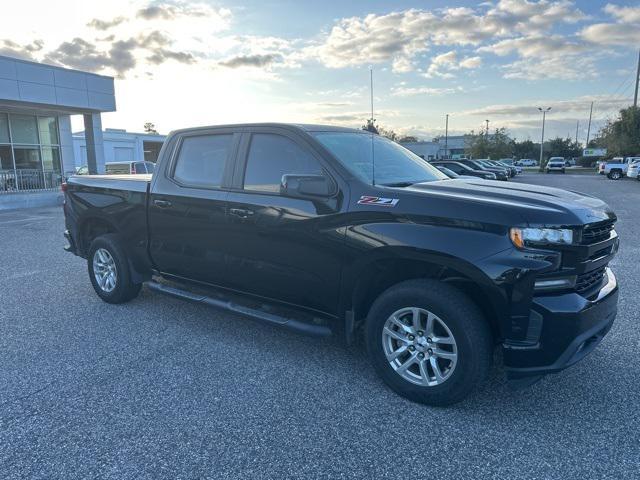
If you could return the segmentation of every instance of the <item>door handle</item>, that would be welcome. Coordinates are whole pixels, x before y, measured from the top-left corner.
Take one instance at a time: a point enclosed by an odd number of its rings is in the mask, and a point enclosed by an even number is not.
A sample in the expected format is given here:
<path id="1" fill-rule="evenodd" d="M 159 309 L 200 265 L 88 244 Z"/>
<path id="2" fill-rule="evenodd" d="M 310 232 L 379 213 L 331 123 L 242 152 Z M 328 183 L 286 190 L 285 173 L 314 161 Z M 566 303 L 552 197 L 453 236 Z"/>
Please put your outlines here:
<path id="1" fill-rule="evenodd" d="M 172 206 L 172 204 L 170 201 L 157 199 L 153 201 L 154 205 L 160 208 L 168 208 Z"/>
<path id="2" fill-rule="evenodd" d="M 228 210 L 230 214 L 240 218 L 245 219 L 253 215 L 254 211 L 248 209 L 232 208 Z"/>

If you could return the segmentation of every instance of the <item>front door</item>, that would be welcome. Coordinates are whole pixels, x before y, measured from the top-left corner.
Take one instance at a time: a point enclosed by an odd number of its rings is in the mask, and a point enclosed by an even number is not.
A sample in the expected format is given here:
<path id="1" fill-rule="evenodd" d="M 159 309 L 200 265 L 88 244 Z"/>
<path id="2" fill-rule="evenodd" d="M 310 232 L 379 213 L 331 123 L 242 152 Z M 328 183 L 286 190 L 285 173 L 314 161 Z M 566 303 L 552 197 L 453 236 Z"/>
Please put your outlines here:
<path id="1" fill-rule="evenodd" d="M 236 289 L 280 301 L 312 308 L 335 315 L 339 288 L 345 232 L 334 221 L 336 214 L 344 207 L 343 190 L 330 174 L 322 160 L 309 146 L 304 139 L 276 129 L 256 129 L 245 137 L 240 171 L 236 175 L 238 189 L 228 194 L 229 237 L 228 280 Z M 336 185 L 336 193 L 331 199 L 313 200 L 286 197 L 280 194 L 281 179 L 284 174 L 321 174 L 329 176 Z"/>

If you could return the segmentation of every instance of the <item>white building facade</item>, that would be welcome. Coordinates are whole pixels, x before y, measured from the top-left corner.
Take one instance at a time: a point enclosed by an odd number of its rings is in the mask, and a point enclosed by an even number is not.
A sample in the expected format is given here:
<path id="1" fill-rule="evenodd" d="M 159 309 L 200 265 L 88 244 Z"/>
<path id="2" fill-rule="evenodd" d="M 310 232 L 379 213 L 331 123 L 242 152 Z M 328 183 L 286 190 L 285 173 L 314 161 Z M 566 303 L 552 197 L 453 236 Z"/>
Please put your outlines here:
<path id="1" fill-rule="evenodd" d="M 103 146 L 105 163 L 132 161 L 147 161 L 156 162 L 161 147 L 166 137 L 158 134 L 140 133 L 128 132 L 123 129 L 118 129 L 108 128 L 103 131 Z M 73 133 L 73 148 L 76 168 L 82 167 L 87 165 L 87 154 L 86 141 L 84 132 Z"/>
<path id="2" fill-rule="evenodd" d="M 23 195 L 57 189 L 65 174 L 75 170 L 76 163 L 70 115 L 82 115 L 85 127 L 86 165 L 94 172 L 103 173 L 105 160 L 103 145 L 101 113 L 115 111 L 116 107 L 113 78 L 8 57 L 0 55 L 0 208 L 14 208 L 32 204 Z"/>

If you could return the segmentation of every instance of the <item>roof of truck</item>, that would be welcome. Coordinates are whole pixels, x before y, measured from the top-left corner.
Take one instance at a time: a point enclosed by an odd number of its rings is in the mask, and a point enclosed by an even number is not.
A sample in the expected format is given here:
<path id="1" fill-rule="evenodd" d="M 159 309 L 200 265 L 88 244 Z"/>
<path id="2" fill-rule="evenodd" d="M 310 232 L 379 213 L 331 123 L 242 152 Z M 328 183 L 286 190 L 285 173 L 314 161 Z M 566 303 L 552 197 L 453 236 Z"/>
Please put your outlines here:
<path id="1" fill-rule="evenodd" d="M 227 128 L 267 127 L 276 127 L 290 129 L 301 130 L 307 132 L 323 132 L 327 131 L 336 132 L 367 133 L 365 130 L 329 125 L 312 124 L 292 123 L 286 123 L 268 122 L 266 123 L 254 123 L 232 124 L 225 124 L 204 126 L 180 129 L 170 132 L 173 134 L 181 132 L 185 132 L 201 130 Z"/>

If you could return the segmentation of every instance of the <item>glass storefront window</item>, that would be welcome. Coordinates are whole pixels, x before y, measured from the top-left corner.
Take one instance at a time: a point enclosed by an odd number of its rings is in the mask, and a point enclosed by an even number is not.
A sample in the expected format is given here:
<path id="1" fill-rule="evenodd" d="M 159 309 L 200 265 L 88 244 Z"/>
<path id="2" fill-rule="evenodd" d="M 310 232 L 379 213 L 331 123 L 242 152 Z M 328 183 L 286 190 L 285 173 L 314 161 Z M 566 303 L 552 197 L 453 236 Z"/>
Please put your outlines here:
<path id="1" fill-rule="evenodd" d="M 58 138 L 58 132 L 56 118 L 54 117 L 38 117 L 38 124 L 40 135 L 40 143 L 44 145 L 54 145 L 59 143 Z"/>
<path id="2" fill-rule="evenodd" d="M 61 172 L 60 157 L 59 149 L 56 147 L 42 146 L 42 156 L 43 168 L 45 172 L 52 171 Z"/>
<path id="3" fill-rule="evenodd" d="M 9 131 L 8 124 L 8 119 L 7 114 L 3 113 L 0 113 L 0 143 L 10 143 Z"/>
<path id="4" fill-rule="evenodd" d="M 11 149 L 10 145 L 0 145 L 0 170 L 13 170 L 13 163 Z"/>
<path id="5" fill-rule="evenodd" d="M 23 146 L 14 146 L 14 151 L 15 165 L 16 169 L 34 169 L 41 170 L 40 149 L 38 148 Z"/>
<path id="6" fill-rule="evenodd" d="M 38 132 L 36 118 L 35 116 L 11 114 L 10 116 L 11 134 L 13 143 L 30 144 L 39 144 L 38 136 Z"/>

